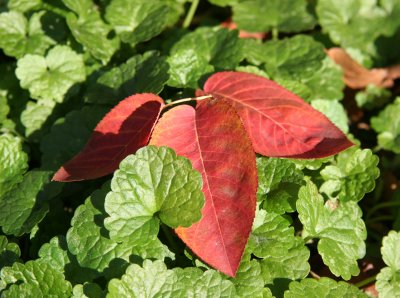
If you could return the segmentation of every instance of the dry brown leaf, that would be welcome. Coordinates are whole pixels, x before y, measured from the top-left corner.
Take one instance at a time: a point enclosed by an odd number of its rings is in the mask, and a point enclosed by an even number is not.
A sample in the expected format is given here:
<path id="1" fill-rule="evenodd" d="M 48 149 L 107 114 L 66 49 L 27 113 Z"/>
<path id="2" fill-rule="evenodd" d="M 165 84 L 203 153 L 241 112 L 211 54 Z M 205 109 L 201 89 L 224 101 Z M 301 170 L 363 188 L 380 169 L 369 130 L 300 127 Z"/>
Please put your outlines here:
<path id="1" fill-rule="evenodd" d="M 262 39 L 266 38 L 267 34 L 268 33 L 258 32 L 250 32 L 242 30 L 239 30 L 239 37 L 241 38 L 245 38 Z M 231 30 L 237 29 L 237 24 L 230 19 L 228 19 L 228 20 L 222 23 L 221 24 L 222 27 Z"/>
<path id="2" fill-rule="evenodd" d="M 369 70 L 361 65 L 357 62 L 344 50 L 340 48 L 333 48 L 326 50 L 327 54 L 334 62 L 342 67 L 344 74 L 343 79 L 346 85 L 353 89 L 360 89 L 365 87 L 370 84 L 386 88 L 392 87 L 394 83 L 393 80 L 400 77 L 400 66 L 398 65 L 387 68 L 376 68 Z M 391 70 L 389 69 L 394 68 Z"/>

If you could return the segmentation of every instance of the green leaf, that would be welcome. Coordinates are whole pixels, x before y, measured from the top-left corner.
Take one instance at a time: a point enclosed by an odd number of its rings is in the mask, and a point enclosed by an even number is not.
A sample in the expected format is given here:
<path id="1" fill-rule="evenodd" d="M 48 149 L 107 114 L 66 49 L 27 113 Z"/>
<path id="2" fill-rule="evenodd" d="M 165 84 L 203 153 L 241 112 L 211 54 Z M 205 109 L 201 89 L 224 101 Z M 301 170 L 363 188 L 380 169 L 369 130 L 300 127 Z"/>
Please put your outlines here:
<path id="1" fill-rule="evenodd" d="M 294 228 L 290 226 L 291 222 L 286 217 L 261 209 L 257 211 L 255 220 L 253 225 L 253 229 L 247 247 L 247 251 L 257 257 L 262 259 L 260 263 L 264 283 L 268 284 L 272 284 L 274 279 L 279 278 L 296 279 L 304 278 L 309 273 L 310 267 L 307 261 L 310 254 L 303 241 L 300 237 L 294 236 Z"/>
<path id="2" fill-rule="evenodd" d="M 7 98 L 4 93 L 0 91 L 0 128 L 2 127 L 3 123 L 5 123 L 7 120 L 7 115 L 8 115 L 10 111 L 10 106 L 9 108 Z"/>
<path id="3" fill-rule="evenodd" d="M 342 79 L 342 73 L 338 66 L 326 56 L 323 45 L 315 40 L 311 36 L 301 35 L 296 35 L 296 36 L 279 40 L 271 40 L 264 43 L 258 41 L 250 40 L 245 40 L 245 54 L 247 61 L 255 65 L 260 65 L 273 80 L 299 96 L 309 101 L 315 99 L 341 99 L 343 95 L 342 90 L 344 86 Z"/>
<path id="4" fill-rule="evenodd" d="M 266 72 L 274 78 L 279 77 L 295 80 L 299 80 L 299 78 L 308 78 L 315 74 L 322 66 L 322 62 L 326 56 L 323 45 L 315 41 L 312 37 L 304 35 L 295 35 L 297 36 L 276 41 L 269 41 L 259 46 L 263 49 L 259 52 L 255 52 L 252 54 L 263 56 L 255 58 L 263 62 Z M 251 57 L 252 53 L 248 53 L 249 57 Z"/>
<path id="5" fill-rule="evenodd" d="M 204 196 L 201 190 L 202 182 L 200 173 L 193 169 L 190 161 L 183 157 L 177 156 L 171 148 L 148 146 L 137 151 L 135 155 L 130 155 L 121 162 L 119 169 L 114 174 L 111 184 L 112 191 L 107 196 L 105 200 L 105 210 L 111 216 L 104 220 L 105 227 L 109 230 L 111 239 L 118 241 L 129 239 L 134 241 L 142 231 L 148 231 L 147 239 L 139 238 L 144 243 L 151 239 L 156 237 L 159 227 L 159 219 L 164 223 L 173 228 L 180 226 L 187 227 L 201 218 L 201 209 L 204 203 Z"/>
<path id="6" fill-rule="evenodd" d="M 107 216 L 104 209 L 104 203 L 106 195 L 110 190 L 110 186 L 106 183 L 101 190 L 94 192 L 85 202 L 85 204 L 78 207 L 71 222 L 71 227 L 67 234 L 68 247 L 71 253 L 77 256 L 77 260 L 81 266 L 94 269 L 102 273 L 106 268 L 110 266 L 111 261 L 118 258 L 129 262 L 129 258 L 133 254 L 139 255 L 143 258 L 153 258 L 162 259 L 166 256 L 171 254 L 166 247 L 157 239 L 152 240 L 148 245 L 142 246 L 134 242 L 128 242 L 118 243 L 107 237 L 107 232 L 103 225 L 103 220 Z M 139 236 L 145 238 L 149 237 L 144 233 Z"/>
<path id="7" fill-rule="evenodd" d="M 86 106 L 80 110 L 71 112 L 64 118 L 58 119 L 51 129 L 50 133 L 43 137 L 41 142 L 42 160 L 42 168 L 56 170 L 65 162 L 71 158 L 83 148 L 97 123 L 101 120 L 108 110 L 106 107 Z"/>
<path id="8" fill-rule="evenodd" d="M 284 298 L 291 298 L 306 297 L 310 298 L 339 297 L 368 298 L 368 296 L 363 292 L 353 285 L 341 281 L 337 282 L 327 277 L 323 277 L 318 280 L 309 278 L 299 281 L 301 282 L 294 281 L 289 284 L 289 289 L 284 294 Z"/>
<path id="9" fill-rule="evenodd" d="M 116 279 L 111 280 L 108 285 L 108 291 L 107 298 L 118 297 L 162 297 L 162 296 L 170 293 L 177 279 L 177 277 L 173 270 L 167 270 L 166 265 L 161 261 L 156 261 L 152 262 L 146 259 L 143 264 L 143 268 L 136 264 L 133 264 L 128 267 L 125 273 L 120 280 Z"/>
<path id="10" fill-rule="evenodd" d="M 65 243 L 65 237 L 54 237 L 47 243 L 43 244 L 38 253 L 40 259 L 49 264 L 59 272 L 63 272 L 66 265 L 70 263 L 69 259 L 68 254 L 62 247 Z"/>
<path id="11" fill-rule="evenodd" d="M 11 266 L 14 262 L 18 260 L 21 254 L 19 247 L 16 243 L 10 243 L 6 237 L 2 235 L 0 235 L 0 271 L 3 267 L 7 266 Z"/>
<path id="12" fill-rule="evenodd" d="M 322 67 L 318 70 L 310 77 L 301 80 L 301 83 L 305 85 L 308 89 L 311 94 L 305 98 L 310 100 L 317 99 L 342 100 L 343 96 L 343 91 L 342 91 L 345 87 L 342 77 L 343 75 L 341 68 L 337 65 L 328 57 L 327 57 L 322 60 Z"/>
<path id="13" fill-rule="evenodd" d="M 142 268 L 136 264 L 130 265 L 120 280 L 114 279 L 109 282 L 107 298 L 118 297 L 211 297 L 235 297 L 236 291 L 231 281 L 223 279 L 222 275 L 214 270 L 208 270 L 203 273 L 199 268 L 175 268 L 172 270 L 168 270 L 165 264 L 160 261 L 156 261 L 144 260 Z"/>
<path id="14" fill-rule="evenodd" d="M 303 225 L 303 237 L 308 238 L 319 238 L 318 246 L 318 250 L 324 262 L 335 276 L 340 276 L 347 281 L 353 276 L 358 275 L 360 271 L 356 260 L 362 258 L 365 254 L 366 226 L 361 218 L 362 214 L 360 207 L 354 201 L 344 202 L 337 202 L 327 201 L 324 205 L 324 200 L 318 191 L 317 187 L 307 178 L 307 184 L 300 188 L 299 195 L 296 205 L 300 220 Z"/>
<path id="15" fill-rule="evenodd" d="M 155 51 L 150 51 L 140 55 L 135 55 L 124 63 L 104 73 L 100 74 L 96 81 L 88 86 L 86 102 L 90 102 L 104 104 L 110 104 L 114 105 L 124 98 L 136 93 L 152 93 L 157 94 L 161 92 L 169 77 L 168 72 L 168 65 L 165 58 Z"/>
<path id="16" fill-rule="evenodd" d="M 118 37 L 108 38 L 112 27 L 103 22 L 98 11 L 91 0 L 87 0 L 83 1 L 79 0 L 63 0 L 64 4 L 76 13 L 68 13 L 66 18 L 68 26 L 69 27 L 74 38 L 95 58 L 99 60 L 106 65 L 113 55 L 119 48 L 119 41 Z"/>
<path id="17" fill-rule="evenodd" d="M 94 278 L 99 277 L 99 273 L 96 271 L 86 267 L 81 267 L 78 263 L 75 257 L 70 252 L 67 246 L 67 242 L 64 236 L 56 236 L 51 239 L 48 243 L 43 244 L 39 251 L 40 261 L 50 265 L 56 270 L 63 273 L 67 277 L 65 278 L 74 284 L 78 283 L 82 283 L 93 280 Z"/>
<path id="18" fill-rule="evenodd" d="M 62 0 L 63 4 L 78 15 L 80 15 L 83 17 L 85 17 L 93 13 L 95 13 L 96 9 L 94 5 L 92 0 L 83 0 L 79 1 L 75 0 Z"/>
<path id="19" fill-rule="evenodd" d="M 43 55 L 48 48 L 56 42 L 44 33 L 42 26 L 41 19 L 45 12 L 43 11 L 33 14 L 29 21 L 25 17 L 22 13 L 15 11 L 8 12 L 0 13 L 0 46 L 4 51 L 5 54 L 13 57 L 20 58 L 26 54 L 32 54 Z"/>
<path id="20" fill-rule="evenodd" d="M 339 101 L 335 100 L 320 99 L 316 99 L 311 102 L 311 106 L 322 113 L 329 118 L 332 122 L 334 124 L 341 130 L 345 133 L 349 133 L 349 128 L 348 123 L 349 121 L 345 110 L 343 106 Z"/>
<path id="21" fill-rule="evenodd" d="M 14 10 L 20 12 L 26 12 L 31 10 L 35 10 L 41 7 L 42 3 L 42 0 L 8 0 L 8 4 L 7 5 L 9 9 L 10 10 Z"/>
<path id="22" fill-rule="evenodd" d="M 107 8 L 105 16 L 107 20 L 113 27 L 123 42 L 129 43 L 132 45 L 149 40 L 163 31 L 168 21 L 168 16 L 169 8 L 166 4 L 159 1 L 133 0 L 112 0 L 110 4 Z"/>
<path id="23" fill-rule="evenodd" d="M 198 29 L 183 36 L 179 41 L 175 43 L 170 52 L 168 60 L 170 68 L 169 72 L 170 76 L 168 84 L 174 87 L 186 87 L 198 88 L 200 78 L 217 70 L 234 69 L 243 58 L 243 41 L 239 39 L 236 31 L 228 31 L 227 29 L 213 28 L 207 28 L 203 27 Z"/>
<path id="24" fill-rule="evenodd" d="M 396 33 L 400 26 L 400 4 L 398 1 L 394 0 L 381 0 L 379 3 L 385 12 L 386 15 L 384 21 L 384 34 L 390 36 Z"/>
<path id="25" fill-rule="evenodd" d="M 391 96 L 391 92 L 388 90 L 384 88 L 378 87 L 371 84 L 367 86 L 365 90 L 360 91 L 356 94 L 355 99 L 357 103 L 357 106 L 364 109 L 370 110 L 381 107 L 389 101 Z"/>
<path id="26" fill-rule="evenodd" d="M 262 293 L 264 286 L 264 280 L 261 274 L 261 270 L 259 262 L 255 260 L 250 260 L 250 255 L 244 255 L 241 262 L 235 277 L 230 279 L 236 288 L 237 295 L 240 297 L 259 298 L 263 298 L 263 293 Z"/>
<path id="27" fill-rule="evenodd" d="M 73 291 L 72 298 L 86 298 L 86 297 L 90 298 L 103 297 L 104 295 L 102 290 L 100 286 L 94 283 L 86 283 L 84 284 L 78 284 L 74 286 Z"/>
<path id="28" fill-rule="evenodd" d="M 400 119 L 398 116 L 400 112 L 400 97 L 397 97 L 395 101 L 389 105 L 375 117 L 371 117 L 371 125 L 374 130 L 378 133 L 378 143 L 381 148 L 392 151 L 400 155 Z"/>
<path id="29" fill-rule="evenodd" d="M 374 44 L 375 39 L 383 33 L 384 29 L 384 23 L 386 15 L 383 9 L 378 6 L 376 0 L 354 0 L 342 2 L 331 0 L 319 0 L 316 8 L 319 22 L 325 32 L 327 32 L 334 43 L 338 44 L 345 48 L 356 48 L 361 49 L 367 54 L 374 55 L 376 50 Z"/>
<path id="30" fill-rule="evenodd" d="M 322 177 L 325 181 L 321 186 L 320 190 L 332 198 L 338 198 L 341 202 L 352 201 L 358 201 L 362 199 L 365 194 L 372 191 L 375 187 L 375 181 L 379 176 L 379 168 L 377 167 L 379 160 L 378 156 L 374 155 L 370 149 L 362 149 L 352 148 L 338 154 L 333 164 L 327 166 L 320 172 Z"/>
<path id="31" fill-rule="evenodd" d="M 379 293 L 379 297 L 396 297 L 400 295 L 400 254 L 399 250 L 400 244 L 400 233 L 395 231 L 390 231 L 388 235 L 383 238 L 381 250 L 383 260 L 388 267 L 383 268 L 377 276 L 376 288 Z"/>
<path id="32" fill-rule="evenodd" d="M 257 164 L 259 183 L 257 195 L 258 201 L 263 201 L 263 208 L 276 213 L 283 214 L 286 212 L 291 212 L 295 211 L 295 203 L 297 199 L 298 190 L 303 183 L 303 172 L 296 168 L 293 162 L 287 159 L 275 158 L 257 157 Z"/>
<path id="33" fill-rule="evenodd" d="M 75 84 L 84 81 L 86 76 L 82 57 L 76 53 L 70 48 L 66 46 L 56 46 L 49 51 L 46 57 L 35 55 L 27 55 L 20 59 L 16 70 L 16 74 L 23 88 L 28 89 L 32 98 L 39 99 L 52 99 L 58 102 L 62 102 L 65 94 Z"/>
<path id="34" fill-rule="evenodd" d="M 234 285 L 230 281 L 225 279 L 222 274 L 214 270 L 206 270 L 199 279 L 195 280 L 195 284 L 193 285 L 198 296 L 203 297 L 236 297 L 236 291 Z M 191 293 L 191 286 L 188 286 L 188 282 L 185 282 L 185 288 L 182 292 L 186 297 L 189 296 L 185 293 Z M 185 278 L 187 279 L 191 279 L 194 277 L 186 275 Z M 179 274 L 177 274 L 178 278 L 179 280 Z M 174 271 L 176 272 L 177 267 Z"/>
<path id="35" fill-rule="evenodd" d="M 48 211 L 48 201 L 53 197 L 58 194 L 61 189 L 61 185 L 54 182 L 50 184 L 50 179 L 53 173 L 49 171 L 37 171 L 33 170 L 25 174 L 22 182 L 14 186 L 14 188 L 4 195 L 0 201 L 0 224 L 4 233 L 19 236 L 25 233 L 29 233 L 44 217 Z"/>
<path id="36" fill-rule="evenodd" d="M 50 118 L 56 105 L 55 101 L 49 100 L 40 100 L 37 102 L 29 101 L 25 109 L 21 114 L 21 122 L 25 128 L 25 136 L 30 137 L 37 141 L 41 138 L 43 134 L 42 129 L 46 128 L 45 125 Z"/>
<path id="37" fill-rule="evenodd" d="M 23 177 L 22 177 L 28 167 L 28 156 L 22 149 L 22 143 L 20 137 L 15 137 L 10 134 L 2 134 L 0 137 L 0 200 L 3 195 L 12 189 L 14 185 L 15 185 L 22 181 Z"/>
<path id="38" fill-rule="evenodd" d="M 310 252 L 306 246 L 303 240 L 299 237 L 294 237 L 292 241 L 292 246 L 279 256 L 277 255 L 271 257 L 267 257 L 260 261 L 260 265 L 262 273 L 263 278 L 265 283 L 272 284 L 278 279 L 290 279 L 292 280 L 305 278 L 309 274 L 310 270 L 310 266 L 308 260 L 310 257 Z"/>
<path id="39" fill-rule="evenodd" d="M 2 293 L 2 297 L 63 297 L 70 297 L 72 291 L 72 287 L 69 281 L 66 281 L 64 275 L 45 262 L 38 260 L 28 261 L 26 264 L 16 263 L 11 267 L 6 267 L 1 270 L 0 274 L 1 280 L 7 284 L 7 288 Z"/>
<path id="40" fill-rule="evenodd" d="M 28 92 L 24 90 L 20 87 L 19 80 L 16 78 L 15 73 L 16 63 L 12 62 L 7 62 L 3 63 L 0 63 L 0 73 L 2 74 L 2 78 L 0 81 L 0 100 L 2 103 L 0 115 L 8 116 L 1 121 L 0 119 L 0 126 L 7 127 L 9 131 L 13 131 L 14 129 L 13 125 L 17 126 L 20 121 L 20 114 L 24 109 L 29 97 Z"/>
<path id="41" fill-rule="evenodd" d="M 233 4 L 233 20 L 238 26 L 241 29 L 252 32 L 267 32 L 273 29 L 283 32 L 296 32 L 308 30 L 313 28 L 315 24 L 315 18 L 307 11 L 307 1 L 303 0 L 292 1 L 290 0 L 271 0 L 267 1 L 261 0 L 243 0 Z"/>

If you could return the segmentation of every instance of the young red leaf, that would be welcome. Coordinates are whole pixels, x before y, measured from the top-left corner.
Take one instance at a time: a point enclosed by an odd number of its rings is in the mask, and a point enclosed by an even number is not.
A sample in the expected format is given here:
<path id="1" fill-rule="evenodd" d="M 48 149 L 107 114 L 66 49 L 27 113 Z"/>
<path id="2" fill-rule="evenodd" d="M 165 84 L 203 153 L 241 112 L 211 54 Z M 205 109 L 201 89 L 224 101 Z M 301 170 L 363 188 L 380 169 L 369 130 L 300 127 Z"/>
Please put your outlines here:
<path id="1" fill-rule="evenodd" d="M 253 220 L 255 215 L 257 183 L 257 173 L 255 161 L 255 155 L 244 127 L 234 109 L 224 101 L 208 99 L 198 103 L 196 109 L 186 105 L 179 106 L 165 113 L 155 128 L 150 143 L 159 146 L 168 146 L 172 148 L 180 155 L 190 159 L 194 167 L 202 174 L 203 182 L 203 190 L 206 200 L 202 213 L 202 219 L 188 228 L 177 227 L 176 232 L 181 239 L 191 248 L 193 252 L 210 265 L 230 276 L 235 276 L 237 270 L 252 227 Z"/>
<path id="2" fill-rule="evenodd" d="M 255 151 L 263 155 L 274 157 L 313 158 L 320 158 L 335 154 L 353 145 L 346 137 L 328 118 L 295 95 L 274 82 L 258 75 L 241 72 L 220 72 L 211 76 L 204 85 L 204 91 L 199 91 L 198 95 L 210 94 L 219 99 L 226 99 L 233 105 L 243 121 L 252 142 Z"/>
<path id="3" fill-rule="evenodd" d="M 153 94 L 146 94 L 136 94 L 125 99 L 112 109 L 97 125 L 83 150 L 60 168 L 54 175 L 53 180 L 65 182 L 76 181 L 101 177 L 111 173 L 117 169 L 120 161 L 148 143 L 152 131 L 164 104 L 161 98 Z"/>

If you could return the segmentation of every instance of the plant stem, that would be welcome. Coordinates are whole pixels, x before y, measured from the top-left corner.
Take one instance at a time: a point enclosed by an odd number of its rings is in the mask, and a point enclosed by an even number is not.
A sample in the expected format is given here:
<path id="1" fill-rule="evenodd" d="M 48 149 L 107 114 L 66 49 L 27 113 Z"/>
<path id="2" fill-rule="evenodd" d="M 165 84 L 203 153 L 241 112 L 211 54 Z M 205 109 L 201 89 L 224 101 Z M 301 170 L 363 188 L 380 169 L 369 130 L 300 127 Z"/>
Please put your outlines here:
<path id="1" fill-rule="evenodd" d="M 187 14 L 183 23 L 183 28 L 187 28 L 189 27 L 191 23 L 197 8 L 199 3 L 199 0 L 192 0 L 192 3 Z"/>
<path id="2" fill-rule="evenodd" d="M 168 242 L 169 246 L 172 250 L 172 251 L 177 252 L 178 250 L 178 248 L 173 238 L 169 229 L 165 224 L 160 224 L 161 228 Z"/>
<path id="3" fill-rule="evenodd" d="M 379 204 L 373 207 L 368 211 L 366 215 L 366 219 L 370 218 L 372 214 L 376 212 L 377 210 L 388 207 L 400 206 L 400 201 L 390 201 L 392 202 L 387 202 Z"/>
<path id="4" fill-rule="evenodd" d="M 213 96 L 211 95 L 204 95 L 206 96 L 194 97 L 190 98 L 186 98 L 174 101 L 169 103 L 165 105 L 165 107 L 172 106 L 176 104 L 178 104 L 191 101 L 197 100 L 201 100 L 205 99 L 210 98 Z"/>
<path id="5" fill-rule="evenodd" d="M 312 277 L 318 280 L 321 278 L 319 275 L 311 270 L 309 271 L 311 272 L 309 272 Z"/>
<path id="6" fill-rule="evenodd" d="M 375 276 L 372 276 L 361 281 L 353 285 L 359 288 L 361 288 L 375 281 L 376 281 L 376 276 L 378 275 L 373 275 Z"/>
<path id="7" fill-rule="evenodd" d="M 47 3 L 43 3 L 42 5 L 42 9 L 43 9 L 54 12 L 55 13 L 65 18 L 67 17 L 68 12 L 64 10 L 52 5 Z"/>
<path id="8" fill-rule="evenodd" d="M 272 35 L 272 39 L 274 40 L 278 40 L 278 37 L 279 33 L 277 28 L 275 27 L 273 28 L 272 29 L 272 33 L 271 31 Z"/>

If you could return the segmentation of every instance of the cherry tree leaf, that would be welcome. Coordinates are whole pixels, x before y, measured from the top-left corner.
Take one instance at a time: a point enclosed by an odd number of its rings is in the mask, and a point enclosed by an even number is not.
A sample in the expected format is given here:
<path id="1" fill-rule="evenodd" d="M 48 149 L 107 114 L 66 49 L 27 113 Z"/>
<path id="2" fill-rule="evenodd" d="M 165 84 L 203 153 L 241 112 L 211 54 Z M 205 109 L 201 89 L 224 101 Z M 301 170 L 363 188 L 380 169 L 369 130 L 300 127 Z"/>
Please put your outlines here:
<path id="1" fill-rule="evenodd" d="M 353 145 L 340 130 L 325 116 L 314 109 L 300 98 L 274 82 L 257 75 L 240 72 L 220 72 L 211 76 L 204 85 L 204 91 L 199 91 L 197 95 L 210 94 L 219 99 L 226 99 L 233 105 L 243 121 L 256 152 L 267 156 L 276 157 L 311 158 L 320 158 L 335 154 Z"/>
<path id="2" fill-rule="evenodd" d="M 54 176 L 52 180 L 66 182 L 97 178 L 111 173 L 118 168 L 119 163 L 128 155 L 136 152 L 136 150 L 146 145 L 149 139 L 153 128 L 159 116 L 161 109 L 164 105 L 161 98 L 153 94 L 145 93 L 133 95 L 127 98 L 122 101 L 113 109 L 99 122 L 84 149 L 78 154 L 60 168 Z"/>
<path id="3" fill-rule="evenodd" d="M 159 146 L 168 146 L 174 149 L 178 154 L 191 160 L 194 168 L 202 174 L 203 180 L 203 189 L 206 199 L 205 206 L 202 211 L 202 219 L 188 228 L 178 227 L 176 231 L 178 235 L 189 247 L 198 256 L 207 263 L 228 275 L 235 276 L 246 244 L 251 230 L 255 214 L 257 182 L 257 173 L 255 161 L 255 155 L 249 139 L 240 119 L 233 108 L 223 100 L 207 99 L 198 103 L 196 109 L 186 105 L 179 106 L 165 113 L 156 126 L 150 143 Z"/>

